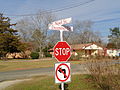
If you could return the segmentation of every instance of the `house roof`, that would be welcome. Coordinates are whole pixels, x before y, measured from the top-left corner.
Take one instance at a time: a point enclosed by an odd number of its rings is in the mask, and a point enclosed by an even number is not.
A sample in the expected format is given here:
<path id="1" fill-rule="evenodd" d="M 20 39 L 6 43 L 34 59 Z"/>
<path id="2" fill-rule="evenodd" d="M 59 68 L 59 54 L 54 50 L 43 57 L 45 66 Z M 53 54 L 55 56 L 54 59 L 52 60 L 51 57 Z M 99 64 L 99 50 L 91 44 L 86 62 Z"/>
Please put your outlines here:
<path id="1" fill-rule="evenodd" d="M 85 48 L 94 44 L 102 48 L 103 48 L 103 47 L 95 43 L 89 43 L 85 44 L 78 44 L 70 45 L 73 50 L 76 50 L 85 49 Z M 53 49 L 49 49 L 49 51 L 53 51 Z"/>
<path id="2" fill-rule="evenodd" d="M 82 49 L 88 46 L 92 45 L 92 43 L 87 43 L 89 44 L 78 44 L 70 45 L 72 49 L 77 50 Z"/>

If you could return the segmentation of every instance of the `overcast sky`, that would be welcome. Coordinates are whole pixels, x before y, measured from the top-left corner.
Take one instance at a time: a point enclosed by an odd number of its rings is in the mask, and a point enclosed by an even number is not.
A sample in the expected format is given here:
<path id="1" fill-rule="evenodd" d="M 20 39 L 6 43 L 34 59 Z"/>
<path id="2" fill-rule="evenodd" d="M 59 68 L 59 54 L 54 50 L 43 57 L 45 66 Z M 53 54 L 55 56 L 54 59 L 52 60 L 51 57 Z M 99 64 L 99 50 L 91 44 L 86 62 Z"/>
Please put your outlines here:
<path id="1" fill-rule="evenodd" d="M 0 0 L 0 12 L 1 12 L 5 14 L 15 20 L 12 21 L 14 21 L 18 20 L 19 17 L 16 16 L 12 17 L 9 15 L 33 14 L 37 12 L 37 11 L 41 9 L 48 10 L 55 10 L 64 8 L 72 6 L 75 6 L 81 4 L 80 6 L 69 9 L 66 9 L 62 11 L 54 13 L 61 19 L 64 18 L 72 17 L 75 20 L 79 20 L 81 21 L 86 20 L 90 20 L 94 22 L 93 29 L 94 31 L 98 31 L 102 33 L 103 34 L 101 35 L 106 37 L 109 33 L 109 28 L 118 27 L 120 27 L 120 0 L 86 0 Z M 82 4 L 88 1 L 92 1 L 92 2 L 84 4 Z"/>

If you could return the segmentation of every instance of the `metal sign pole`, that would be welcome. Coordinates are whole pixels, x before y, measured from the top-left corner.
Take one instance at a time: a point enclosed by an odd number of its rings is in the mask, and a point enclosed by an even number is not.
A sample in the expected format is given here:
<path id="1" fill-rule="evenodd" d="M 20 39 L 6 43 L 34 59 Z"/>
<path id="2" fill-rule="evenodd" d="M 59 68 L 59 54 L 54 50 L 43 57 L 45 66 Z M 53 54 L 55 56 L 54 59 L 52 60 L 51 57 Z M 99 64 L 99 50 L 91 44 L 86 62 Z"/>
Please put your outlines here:
<path id="1" fill-rule="evenodd" d="M 63 41 L 63 30 L 60 30 L 60 40 Z M 64 83 L 62 81 L 61 86 L 61 90 L 64 90 Z"/>
<path id="2" fill-rule="evenodd" d="M 73 18 L 67 18 L 65 19 L 59 20 L 51 23 L 50 25 L 49 23 L 49 29 L 54 30 L 59 30 L 60 32 L 60 40 L 62 43 L 66 43 L 64 44 L 68 46 L 66 47 L 69 47 L 70 50 L 70 46 L 65 42 L 63 42 L 63 31 L 73 31 L 73 27 L 69 26 L 65 26 L 64 24 L 66 24 L 71 23 L 72 19 Z M 62 82 L 59 80 L 58 80 L 60 84 L 61 82 L 61 89 L 64 90 L 64 84 L 63 80 Z M 68 61 L 66 60 L 70 57 L 71 53 L 67 54 L 69 55 L 65 55 L 68 57 L 64 60 L 63 61 Z M 54 55 L 61 63 L 64 63 L 60 61 L 62 61 L 62 59 L 60 60 L 57 58 L 58 57 Z M 59 46 L 55 46 L 54 48 L 55 48 Z M 62 46 L 61 50 L 63 48 Z M 58 43 L 57 45 L 59 45 Z M 64 26 L 63 27 L 63 25 L 64 25 Z M 54 50 L 54 52 L 55 52 L 55 51 Z M 58 51 L 58 53 L 59 53 L 59 52 Z M 68 53 L 68 52 L 67 51 L 67 53 Z M 61 58 L 61 57 L 60 56 L 60 58 Z M 65 73 L 65 75 L 66 75 L 66 74 Z M 57 80 L 57 79 L 56 78 L 56 80 Z M 65 81 L 66 81 L 66 80 L 65 79 Z M 69 80 L 68 79 L 68 81 L 69 81 Z"/>
<path id="3" fill-rule="evenodd" d="M 64 83 L 62 81 L 61 86 L 61 90 L 64 90 Z"/>
<path id="4" fill-rule="evenodd" d="M 60 40 L 63 41 L 63 30 L 60 30 Z"/>

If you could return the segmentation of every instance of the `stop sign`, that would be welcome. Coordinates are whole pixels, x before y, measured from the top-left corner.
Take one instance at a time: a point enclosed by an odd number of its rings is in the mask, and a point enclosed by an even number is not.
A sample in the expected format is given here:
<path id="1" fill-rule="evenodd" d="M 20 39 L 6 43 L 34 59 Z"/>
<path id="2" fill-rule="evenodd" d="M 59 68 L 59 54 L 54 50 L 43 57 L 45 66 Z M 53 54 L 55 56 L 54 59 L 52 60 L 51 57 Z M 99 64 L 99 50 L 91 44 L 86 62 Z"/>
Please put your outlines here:
<path id="1" fill-rule="evenodd" d="M 67 42 L 63 41 L 61 42 L 57 42 L 56 46 L 55 44 L 53 51 L 54 49 L 54 57 L 60 62 L 65 62 L 70 58 L 71 54 L 71 48 Z"/>

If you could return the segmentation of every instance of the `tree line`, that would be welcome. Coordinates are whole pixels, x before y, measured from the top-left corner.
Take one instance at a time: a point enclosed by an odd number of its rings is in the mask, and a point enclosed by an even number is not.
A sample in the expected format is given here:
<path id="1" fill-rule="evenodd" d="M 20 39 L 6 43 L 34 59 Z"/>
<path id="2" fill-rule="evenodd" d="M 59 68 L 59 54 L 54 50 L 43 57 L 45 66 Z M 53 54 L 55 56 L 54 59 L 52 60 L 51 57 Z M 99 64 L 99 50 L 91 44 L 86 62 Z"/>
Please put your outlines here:
<path id="1" fill-rule="evenodd" d="M 60 41 L 59 35 L 59 31 L 48 30 L 48 24 L 49 24 L 54 21 L 57 20 L 57 17 L 52 13 L 45 11 L 39 11 L 37 15 L 36 13 L 36 16 L 25 17 L 17 21 L 17 24 L 11 24 L 10 22 L 10 18 L 8 17 L 4 17 L 2 13 L 0 15 L 0 57 L 5 57 L 5 56 L 8 52 L 12 53 L 15 52 L 19 52 L 23 51 L 24 52 L 28 47 L 29 46 L 25 43 L 28 42 L 33 44 L 33 51 L 35 51 L 39 52 L 40 57 L 42 57 L 48 53 L 47 51 L 54 46 L 57 41 Z M 94 23 L 93 22 L 88 20 L 86 21 L 81 21 L 75 20 L 77 21 L 73 21 L 74 32 L 64 32 L 64 40 L 68 42 L 70 44 L 78 44 L 95 42 L 98 43 L 103 43 L 103 40 L 102 40 L 99 32 L 94 32 L 91 27 Z M 115 48 L 120 49 L 120 31 L 119 27 L 115 27 L 110 29 L 110 35 L 107 37 L 109 38 L 107 46 L 109 48 Z M 14 27 L 15 29 L 12 28 Z"/>

